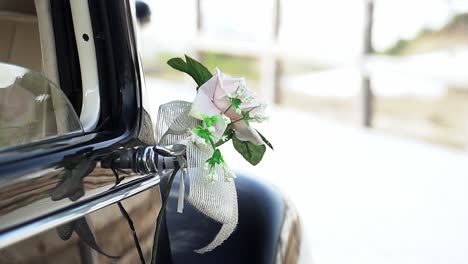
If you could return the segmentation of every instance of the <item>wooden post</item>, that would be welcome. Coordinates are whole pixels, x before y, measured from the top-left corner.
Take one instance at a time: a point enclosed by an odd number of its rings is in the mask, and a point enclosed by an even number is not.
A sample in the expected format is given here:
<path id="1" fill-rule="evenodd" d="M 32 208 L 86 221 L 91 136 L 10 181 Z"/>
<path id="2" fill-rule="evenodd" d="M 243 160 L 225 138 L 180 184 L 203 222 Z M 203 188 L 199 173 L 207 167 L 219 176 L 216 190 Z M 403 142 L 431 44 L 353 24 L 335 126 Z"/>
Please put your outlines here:
<path id="1" fill-rule="evenodd" d="M 202 29 L 202 15 L 201 4 L 201 0 L 196 0 L 196 25 L 197 33 L 200 33 Z"/>
<path id="2" fill-rule="evenodd" d="M 261 77 L 260 85 L 261 93 L 262 97 L 269 103 L 280 103 L 281 99 L 280 84 L 281 72 L 282 66 L 280 60 L 275 52 L 268 52 L 263 54 L 259 57 L 260 61 Z M 279 33 L 280 25 L 280 13 L 281 15 L 280 6 L 280 0 L 275 0 L 275 3 L 273 17 L 273 25 L 268 44 L 275 45 L 277 42 Z"/>
<path id="3" fill-rule="evenodd" d="M 272 54 L 263 54 L 260 58 L 260 68 L 261 72 L 260 89 L 261 97 L 269 104 L 274 102 L 275 98 L 275 88 L 277 84 L 276 79 L 276 58 L 274 58 Z"/>
<path id="4" fill-rule="evenodd" d="M 202 11 L 201 0 L 196 0 L 196 37 L 199 37 L 202 32 L 203 26 L 203 15 L 202 17 L 203 12 Z M 195 58 L 200 61 L 203 62 L 202 53 L 196 48 L 197 49 L 193 50 Z"/>
<path id="5" fill-rule="evenodd" d="M 274 61 L 275 65 L 274 69 L 273 92 L 273 101 L 276 105 L 281 103 L 281 88 L 282 66 L 282 62 L 281 62 L 279 57 L 276 56 Z M 273 32 L 273 43 L 277 43 L 279 35 L 280 26 L 281 20 L 281 0 L 276 0 L 275 3 L 274 25 Z"/>
<path id="6" fill-rule="evenodd" d="M 363 126 L 367 128 L 372 127 L 373 110 L 374 97 L 372 92 L 371 81 L 369 74 L 365 71 L 365 64 L 367 59 L 369 55 L 373 53 L 372 37 L 373 26 L 374 0 L 366 0 L 366 12 L 365 25 L 364 38 L 363 61 L 363 65 L 361 65 L 362 83 L 361 114 L 361 121 Z"/>
<path id="7" fill-rule="evenodd" d="M 281 94 L 280 91 L 281 63 L 276 53 L 274 52 L 268 52 L 263 54 L 259 57 L 260 61 L 261 76 L 260 85 L 261 93 L 262 97 L 269 103 L 280 103 Z M 280 0 L 275 0 L 274 12 L 273 17 L 273 25 L 271 33 L 269 40 L 269 44 L 272 45 L 276 44 L 278 38 L 280 26 Z"/>

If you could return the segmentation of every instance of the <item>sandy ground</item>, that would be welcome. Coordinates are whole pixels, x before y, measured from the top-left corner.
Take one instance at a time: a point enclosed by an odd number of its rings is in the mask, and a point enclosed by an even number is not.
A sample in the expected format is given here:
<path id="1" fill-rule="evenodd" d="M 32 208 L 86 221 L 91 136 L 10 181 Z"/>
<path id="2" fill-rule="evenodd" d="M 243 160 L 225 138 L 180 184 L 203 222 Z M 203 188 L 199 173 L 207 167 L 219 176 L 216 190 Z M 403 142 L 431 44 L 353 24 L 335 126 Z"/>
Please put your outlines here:
<path id="1" fill-rule="evenodd" d="M 258 128 L 275 145 L 275 151 L 267 153 L 262 163 L 255 167 L 250 166 L 230 146 L 223 149 L 226 160 L 238 171 L 247 172 L 273 184 L 293 201 L 300 213 L 304 227 L 305 237 L 302 249 L 301 263 L 329 264 L 348 263 L 364 264 L 371 263 L 468 263 L 468 170 L 466 153 L 410 140 L 406 140 L 371 131 L 346 126 L 308 114 L 286 109 L 274 108 L 270 122 Z M 155 111 L 160 103 L 176 99 L 193 100 L 194 91 L 169 82 L 147 79 L 151 99 Z"/>

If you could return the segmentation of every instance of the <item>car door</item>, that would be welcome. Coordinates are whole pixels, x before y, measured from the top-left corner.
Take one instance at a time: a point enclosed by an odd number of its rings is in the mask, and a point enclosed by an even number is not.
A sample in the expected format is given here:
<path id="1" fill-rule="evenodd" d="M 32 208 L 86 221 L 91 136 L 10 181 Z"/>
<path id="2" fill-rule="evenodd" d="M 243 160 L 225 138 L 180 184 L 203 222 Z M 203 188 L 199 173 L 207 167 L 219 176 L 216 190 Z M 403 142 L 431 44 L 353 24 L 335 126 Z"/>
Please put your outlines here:
<path id="1" fill-rule="evenodd" d="M 0 131 L 0 263 L 135 263 L 142 257 L 148 260 L 151 256 L 154 226 L 161 200 L 159 192 L 159 176 L 111 168 L 107 161 L 126 149 L 154 143 L 152 124 L 144 92 L 144 85 L 135 34 L 134 2 L 127 0 L 70 1 L 66 0 L 29 1 L 0 0 L 0 28 L 2 49 L 0 55 Z"/>

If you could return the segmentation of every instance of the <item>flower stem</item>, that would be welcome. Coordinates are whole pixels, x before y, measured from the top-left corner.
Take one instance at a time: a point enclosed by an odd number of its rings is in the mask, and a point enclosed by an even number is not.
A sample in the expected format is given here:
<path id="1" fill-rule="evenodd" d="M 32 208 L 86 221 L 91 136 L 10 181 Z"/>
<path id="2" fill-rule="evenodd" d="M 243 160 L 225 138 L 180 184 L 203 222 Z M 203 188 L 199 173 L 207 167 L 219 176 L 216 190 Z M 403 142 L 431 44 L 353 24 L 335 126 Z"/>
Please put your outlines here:
<path id="1" fill-rule="evenodd" d="M 164 192 L 163 203 L 159 211 L 156 223 L 156 226 L 153 240 L 152 255 L 151 264 L 155 264 L 156 262 L 156 257 L 158 245 L 160 229 L 163 217 L 164 217 L 168 200 L 172 184 L 178 171 L 178 169 L 174 169 L 169 179 L 167 179 L 165 186 Z"/>
<path id="2" fill-rule="evenodd" d="M 225 114 L 229 111 L 227 110 L 231 110 L 230 109 L 233 105 L 232 103 L 224 112 L 223 114 Z"/>
<path id="3" fill-rule="evenodd" d="M 214 142 L 212 136 L 211 138 L 210 136 L 209 141 L 214 151 L 215 149 L 216 151 L 216 146 Z"/>
<path id="4" fill-rule="evenodd" d="M 244 117 L 241 118 L 233 121 L 229 124 L 233 124 L 240 121 L 241 121 L 245 119 Z M 246 112 L 249 113 L 255 109 L 259 107 L 260 106 L 254 106 L 256 107 L 252 107 L 249 111 Z M 251 117 L 249 120 L 252 119 Z"/>
<path id="5" fill-rule="evenodd" d="M 240 121 L 244 120 L 244 118 L 241 118 L 236 120 L 232 122 L 230 123 L 233 124 Z"/>

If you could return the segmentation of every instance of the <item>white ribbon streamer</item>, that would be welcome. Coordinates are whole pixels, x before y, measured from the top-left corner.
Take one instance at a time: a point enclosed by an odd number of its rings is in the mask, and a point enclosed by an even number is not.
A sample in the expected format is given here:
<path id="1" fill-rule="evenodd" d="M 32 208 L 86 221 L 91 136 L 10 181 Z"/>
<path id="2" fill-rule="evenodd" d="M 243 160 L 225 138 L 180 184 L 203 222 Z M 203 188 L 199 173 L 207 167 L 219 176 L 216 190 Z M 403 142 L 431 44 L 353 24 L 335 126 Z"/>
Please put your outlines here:
<path id="1" fill-rule="evenodd" d="M 182 156 L 178 156 L 177 159 L 181 168 L 181 174 L 179 182 L 179 186 L 178 201 L 177 212 L 182 214 L 184 206 L 185 186 L 186 168 L 186 161 L 184 157 Z"/>

